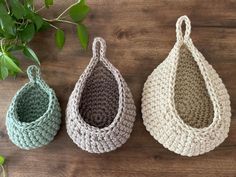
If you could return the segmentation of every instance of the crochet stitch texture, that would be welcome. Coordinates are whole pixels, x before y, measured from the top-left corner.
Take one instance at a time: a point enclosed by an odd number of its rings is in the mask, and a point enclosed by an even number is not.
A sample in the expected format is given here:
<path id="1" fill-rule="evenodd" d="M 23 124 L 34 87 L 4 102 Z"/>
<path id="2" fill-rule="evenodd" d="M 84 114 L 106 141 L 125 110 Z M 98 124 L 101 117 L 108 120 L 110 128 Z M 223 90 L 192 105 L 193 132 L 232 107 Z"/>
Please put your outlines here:
<path id="1" fill-rule="evenodd" d="M 148 78 L 144 85 L 142 97 L 142 112 L 143 122 L 147 129 L 154 138 L 166 148 L 178 154 L 185 156 L 196 156 L 212 150 L 223 142 L 228 135 L 231 118 L 231 114 L 230 99 L 226 89 L 222 81 L 216 72 L 194 45 L 190 37 L 191 28 L 190 19 L 186 16 L 182 16 L 177 20 L 176 27 L 176 34 L 177 40 L 173 48 L 166 59 L 156 68 Z M 183 37 L 181 26 L 184 21 L 186 25 L 186 30 Z"/>
<path id="2" fill-rule="evenodd" d="M 16 94 L 13 98 L 7 113 L 6 120 L 6 125 L 8 134 L 10 139 L 14 144 L 23 149 L 31 149 L 35 148 L 40 147 L 47 144 L 53 140 L 56 134 L 60 127 L 61 119 L 60 107 L 54 91 L 41 79 L 40 74 L 39 68 L 33 65 L 28 67 L 27 71 L 30 82 L 25 84 Z"/>
<path id="3" fill-rule="evenodd" d="M 130 136 L 135 119 L 136 114 L 134 102 L 130 91 L 126 83 L 120 73 L 105 57 L 106 44 L 102 38 L 95 38 L 93 44 L 93 56 L 89 64 L 77 82 L 68 102 L 66 120 L 67 133 L 74 142 L 76 144 L 84 150 L 93 153 L 102 153 L 114 150 L 124 144 Z"/>

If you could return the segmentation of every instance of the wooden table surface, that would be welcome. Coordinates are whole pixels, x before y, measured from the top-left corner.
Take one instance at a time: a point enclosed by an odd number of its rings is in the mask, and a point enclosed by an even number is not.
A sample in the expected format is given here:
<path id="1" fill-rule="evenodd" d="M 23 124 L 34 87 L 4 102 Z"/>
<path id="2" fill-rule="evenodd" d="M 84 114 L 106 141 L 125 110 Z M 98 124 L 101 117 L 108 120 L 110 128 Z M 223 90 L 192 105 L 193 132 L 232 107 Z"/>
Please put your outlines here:
<path id="1" fill-rule="evenodd" d="M 120 0 L 113 1 L 106 0 L 87 0 L 92 10 L 85 22 L 89 28 L 91 40 L 87 51 L 82 50 L 76 37 L 75 29 L 69 25 L 63 25 L 67 36 L 64 49 L 60 51 L 54 46 L 54 31 L 52 30 L 38 34 L 31 45 L 41 59 L 42 76 L 51 87 L 55 89 L 63 110 L 62 125 L 60 130 L 54 141 L 45 147 L 28 151 L 19 149 L 9 141 L 5 125 L 5 114 L 12 98 L 17 90 L 28 81 L 26 74 L 19 75 L 15 80 L 11 78 L 0 82 L 0 153 L 6 157 L 7 161 L 5 167 L 9 177 L 126 177 L 189 176 L 214 177 L 218 176 L 227 177 L 236 176 L 236 76 L 236 1 L 206 0 Z M 189 158 L 181 156 L 169 151 L 154 140 L 146 130 L 142 122 L 140 107 L 142 87 L 148 75 L 152 72 L 154 68 L 164 60 L 175 43 L 175 24 L 178 17 L 187 14 L 192 21 L 192 35 L 193 42 L 217 71 L 223 80 L 231 96 L 232 108 L 232 121 L 229 136 L 222 144 L 213 151 L 201 156 Z M 65 127 L 65 118 L 64 114 L 68 98 L 76 82 L 88 63 L 92 55 L 91 48 L 91 42 L 95 36 L 102 36 L 108 44 L 107 58 L 119 69 L 132 91 L 137 109 L 137 115 L 134 129 L 128 142 L 116 151 L 100 155 L 87 153 L 76 146 L 68 136 Z M 70 5 L 72 1 L 57 0 L 55 6 L 50 10 L 45 10 L 42 14 L 53 17 Z M 20 56 L 24 69 L 31 63 Z"/>

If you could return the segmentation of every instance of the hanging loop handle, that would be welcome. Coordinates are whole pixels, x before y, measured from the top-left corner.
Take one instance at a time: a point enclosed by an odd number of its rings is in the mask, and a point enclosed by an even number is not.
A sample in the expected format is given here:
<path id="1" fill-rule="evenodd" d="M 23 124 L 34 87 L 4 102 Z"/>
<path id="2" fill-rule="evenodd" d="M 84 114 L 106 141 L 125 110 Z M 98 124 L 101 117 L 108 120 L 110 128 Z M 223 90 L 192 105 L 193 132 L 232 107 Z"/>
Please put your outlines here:
<path id="1" fill-rule="evenodd" d="M 93 58 L 98 59 L 98 60 L 105 57 L 106 47 L 106 43 L 104 39 L 100 37 L 96 37 L 93 42 L 93 48 L 92 46 L 93 50 Z"/>
<path id="2" fill-rule="evenodd" d="M 35 81 L 40 79 L 40 70 L 37 66 L 33 65 L 29 66 L 27 70 L 28 78 L 29 78 L 31 82 L 35 82 Z"/>
<path id="3" fill-rule="evenodd" d="M 191 28 L 191 23 L 189 19 L 186 15 L 179 17 L 176 23 L 176 35 L 177 41 L 182 41 L 180 42 L 186 41 L 190 38 Z M 183 22 L 185 22 L 185 27 L 186 25 L 184 35 L 183 37 L 182 26 Z"/>

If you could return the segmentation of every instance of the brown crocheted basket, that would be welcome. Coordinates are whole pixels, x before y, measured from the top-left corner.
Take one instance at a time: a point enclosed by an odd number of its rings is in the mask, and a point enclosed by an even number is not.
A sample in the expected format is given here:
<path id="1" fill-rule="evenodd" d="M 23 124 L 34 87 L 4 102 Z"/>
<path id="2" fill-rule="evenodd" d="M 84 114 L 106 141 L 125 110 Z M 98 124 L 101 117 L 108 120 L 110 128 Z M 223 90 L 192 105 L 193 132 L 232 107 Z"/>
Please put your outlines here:
<path id="1" fill-rule="evenodd" d="M 74 89 L 69 99 L 67 110 L 66 119 L 67 133 L 74 142 L 76 144 L 84 150 L 93 153 L 102 153 L 114 150 L 126 142 L 131 133 L 136 114 L 134 102 L 130 91 L 126 83 L 120 73 L 105 57 L 106 44 L 102 38 L 95 38 L 93 44 L 93 56 L 89 64 L 76 84 Z"/>

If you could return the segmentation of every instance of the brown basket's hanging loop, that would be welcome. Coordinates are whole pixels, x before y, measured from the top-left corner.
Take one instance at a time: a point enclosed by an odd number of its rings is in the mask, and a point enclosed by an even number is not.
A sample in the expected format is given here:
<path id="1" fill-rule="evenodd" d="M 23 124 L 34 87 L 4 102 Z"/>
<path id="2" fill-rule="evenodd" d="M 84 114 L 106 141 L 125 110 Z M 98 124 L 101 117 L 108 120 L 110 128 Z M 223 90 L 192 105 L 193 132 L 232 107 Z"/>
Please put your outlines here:
<path id="1" fill-rule="evenodd" d="M 41 80 L 40 77 L 41 73 L 40 75 L 40 70 L 37 66 L 33 65 L 32 65 L 30 66 L 29 66 L 27 70 L 28 78 L 29 78 L 31 82 L 36 82 L 37 80 Z"/>
<path id="2" fill-rule="evenodd" d="M 190 40 L 191 27 L 191 23 L 189 19 L 185 14 L 184 16 L 182 16 L 179 18 L 178 19 L 176 23 L 176 37 L 178 42 L 183 42 L 188 40 L 189 38 Z M 182 27 L 183 22 L 185 22 L 185 31 L 183 36 Z"/>
<path id="3" fill-rule="evenodd" d="M 106 43 L 104 39 L 100 37 L 96 37 L 93 42 L 93 48 L 92 46 L 93 52 L 93 58 L 96 59 L 101 60 L 99 59 L 105 58 L 106 47 Z"/>

